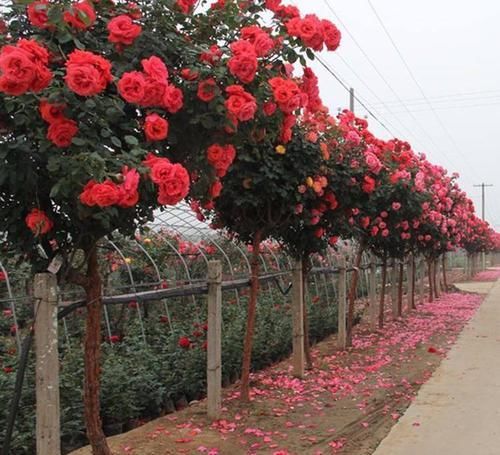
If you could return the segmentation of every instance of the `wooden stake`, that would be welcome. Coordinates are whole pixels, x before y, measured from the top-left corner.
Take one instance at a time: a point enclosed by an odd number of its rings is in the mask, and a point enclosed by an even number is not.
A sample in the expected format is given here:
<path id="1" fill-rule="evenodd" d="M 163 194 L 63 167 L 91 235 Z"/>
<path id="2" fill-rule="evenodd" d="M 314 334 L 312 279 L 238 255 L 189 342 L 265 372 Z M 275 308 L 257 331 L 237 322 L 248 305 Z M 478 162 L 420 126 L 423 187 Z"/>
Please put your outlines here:
<path id="1" fill-rule="evenodd" d="M 372 330 L 376 330 L 378 326 L 378 310 L 377 306 L 376 285 L 376 264 L 374 256 L 370 256 L 370 261 L 369 287 L 369 294 L 370 316 L 370 326 Z"/>
<path id="2" fill-rule="evenodd" d="M 54 274 L 47 273 L 35 274 L 34 289 L 34 296 L 37 302 L 35 310 L 35 345 L 36 367 L 36 455 L 60 455 L 60 411 L 59 378 L 58 331 L 57 307 L 58 303 L 57 294 L 57 280 Z"/>
<path id="3" fill-rule="evenodd" d="M 303 295 L 304 297 L 303 286 L 302 261 L 299 260 L 295 262 L 293 270 L 292 287 L 292 314 L 293 336 L 293 356 L 292 360 L 293 368 L 293 375 L 299 378 L 303 378 L 305 374 L 305 360 L 304 337 L 304 316 Z"/>
<path id="4" fill-rule="evenodd" d="M 344 256 L 340 257 L 338 262 L 339 268 L 338 295 L 339 296 L 338 307 L 338 345 L 340 349 L 346 349 L 347 345 L 347 333 L 346 320 L 347 298 L 347 279 L 346 262 Z"/>
<path id="5" fill-rule="evenodd" d="M 221 353 L 222 301 L 222 267 L 220 261 L 215 260 L 208 263 L 208 322 L 207 345 L 207 411 L 209 419 L 216 419 L 220 418 L 222 385 L 221 376 Z"/>

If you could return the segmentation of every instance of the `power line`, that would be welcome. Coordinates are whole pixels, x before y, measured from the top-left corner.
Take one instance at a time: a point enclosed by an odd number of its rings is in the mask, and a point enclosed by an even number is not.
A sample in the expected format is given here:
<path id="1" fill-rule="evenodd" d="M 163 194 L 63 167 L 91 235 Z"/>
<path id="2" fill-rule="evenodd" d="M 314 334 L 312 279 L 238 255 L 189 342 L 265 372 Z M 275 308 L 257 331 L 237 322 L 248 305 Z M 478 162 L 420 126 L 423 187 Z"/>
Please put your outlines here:
<path id="1" fill-rule="evenodd" d="M 436 118 L 440 126 L 450 141 L 463 158 L 464 160 L 468 162 L 468 160 L 455 139 L 451 134 L 446 126 L 432 105 L 424 91 L 421 85 L 418 81 L 403 54 L 400 50 L 392 36 L 385 25 L 384 22 L 370 0 L 368 0 L 368 3 L 375 16 L 402 62 L 411 78 Z M 476 173 L 473 167 L 471 168 L 476 175 Z M 405 106 L 405 110 L 407 110 L 406 104 Z"/>
<path id="2" fill-rule="evenodd" d="M 500 105 L 500 99 L 498 102 L 486 103 L 469 104 L 445 106 L 435 106 L 432 110 L 439 110 L 443 111 L 443 110 L 466 109 L 471 108 L 492 107 Z M 418 106 L 416 109 L 409 109 L 414 113 L 427 112 L 431 110 L 431 108 L 427 108 Z M 392 111 L 387 111 L 387 113 L 392 115 L 405 113 L 405 111 L 394 111 L 390 110 Z"/>
<path id="3" fill-rule="evenodd" d="M 431 143 L 436 151 L 438 152 L 454 167 L 453 161 L 450 158 L 436 143 L 430 134 L 425 129 L 420 122 L 406 106 L 404 102 L 397 93 L 367 53 L 359 43 L 349 29 L 335 11 L 328 0 L 323 0 L 327 7 L 335 17 L 339 23 L 343 26 L 347 33 L 372 67 L 385 84 L 397 99 L 404 107 L 406 112 L 425 135 Z"/>
<path id="4" fill-rule="evenodd" d="M 441 104 L 451 102 L 464 102 L 480 100 L 487 100 L 496 99 L 500 97 L 500 93 L 492 94 L 493 92 L 488 95 L 478 96 L 470 96 L 457 94 L 455 95 L 446 95 L 427 98 L 435 104 Z M 409 106 L 426 104 L 426 99 L 422 98 L 415 98 L 404 101 L 406 105 Z M 380 104 L 381 105 L 389 105 L 393 107 L 398 107 L 402 105 L 398 102 L 393 100 L 394 101 L 373 102 L 372 104 L 376 106 Z"/>
<path id="5" fill-rule="evenodd" d="M 357 95 L 353 93 L 354 99 L 365 109 L 367 113 L 385 129 L 391 136 L 396 137 L 389 129 L 367 106 Z M 346 91 L 347 93 L 351 93 L 351 89 L 329 66 L 329 65 L 318 56 L 315 57 L 321 65 L 337 80 Z"/>

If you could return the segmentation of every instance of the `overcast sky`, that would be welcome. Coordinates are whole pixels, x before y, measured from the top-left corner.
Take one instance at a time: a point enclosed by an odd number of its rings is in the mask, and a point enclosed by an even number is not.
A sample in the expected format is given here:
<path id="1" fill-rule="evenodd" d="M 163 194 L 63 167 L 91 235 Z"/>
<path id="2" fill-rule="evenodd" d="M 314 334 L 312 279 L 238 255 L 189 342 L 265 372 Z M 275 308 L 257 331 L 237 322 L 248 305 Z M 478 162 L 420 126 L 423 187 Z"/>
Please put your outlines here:
<path id="1" fill-rule="evenodd" d="M 500 183 L 496 178 L 500 168 L 500 51 L 500 3 L 496 0 L 421 0 L 417 1 L 371 0 L 373 6 L 422 90 L 425 99 L 370 6 L 369 0 L 289 0 L 300 8 L 303 13 L 313 12 L 321 17 L 330 19 L 339 27 L 344 37 L 338 52 L 321 54 L 326 64 L 347 83 L 394 135 L 410 142 L 416 151 L 426 153 L 432 162 L 440 164 L 450 170 L 459 172 L 461 186 L 475 202 L 477 213 L 481 216 L 481 190 L 472 186 L 483 182 L 496 185 L 486 190 L 486 219 L 500 231 Z M 348 94 L 336 80 L 318 64 L 314 64 L 320 80 L 323 99 L 333 112 L 340 108 L 348 107 Z M 382 138 L 390 137 L 389 133 L 372 118 L 368 117 L 372 130 Z M 359 116 L 368 115 L 365 109 L 357 103 L 355 111 Z"/>

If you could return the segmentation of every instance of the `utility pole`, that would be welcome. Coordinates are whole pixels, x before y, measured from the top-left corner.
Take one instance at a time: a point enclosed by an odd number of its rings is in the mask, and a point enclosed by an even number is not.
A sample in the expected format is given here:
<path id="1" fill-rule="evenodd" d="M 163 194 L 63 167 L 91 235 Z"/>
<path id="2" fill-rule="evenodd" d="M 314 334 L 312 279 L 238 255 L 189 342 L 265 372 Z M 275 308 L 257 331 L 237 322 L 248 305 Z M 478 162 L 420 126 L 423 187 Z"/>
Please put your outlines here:
<path id="1" fill-rule="evenodd" d="M 482 191 L 482 219 L 484 222 L 485 218 L 485 188 L 489 187 L 493 187 L 495 185 L 482 183 L 483 184 L 474 185 L 474 187 L 481 187 Z"/>
<path id="2" fill-rule="evenodd" d="M 354 88 L 350 88 L 349 92 L 350 98 L 350 111 L 354 113 L 354 105 L 355 101 Z"/>
<path id="3" fill-rule="evenodd" d="M 474 185 L 474 187 L 481 187 L 482 193 L 482 220 L 485 221 L 485 188 L 489 187 L 493 187 L 495 185 L 490 184 L 486 184 L 483 182 L 484 183 L 478 185 Z M 484 252 L 481 254 L 482 258 L 482 267 L 484 271 L 486 268 L 486 256 Z"/>

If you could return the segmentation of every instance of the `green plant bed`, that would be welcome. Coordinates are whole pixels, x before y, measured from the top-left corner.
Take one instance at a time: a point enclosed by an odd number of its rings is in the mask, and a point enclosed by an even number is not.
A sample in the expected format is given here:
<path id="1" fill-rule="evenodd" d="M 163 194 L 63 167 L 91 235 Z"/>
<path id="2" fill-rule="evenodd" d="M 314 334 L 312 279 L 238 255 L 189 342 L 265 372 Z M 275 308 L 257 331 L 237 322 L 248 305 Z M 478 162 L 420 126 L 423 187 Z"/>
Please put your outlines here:
<path id="1" fill-rule="evenodd" d="M 206 322 L 203 317 L 206 313 L 206 298 L 186 298 L 168 302 L 173 331 L 165 316 L 165 307 L 161 302 L 149 304 L 146 319 L 142 305 L 140 320 L 137 305 L 108 307 L 108 314 L 114 342 L 110 343 L 106 325 L 103 323 L 103 348 L 101 401 L 103 422 L 106 434 L 111 435 L 137 426 L 143 420 L 148 420 L 180 408 L 193 400 L 200 400 L 206 394 Z M 83 419 L 82 388 L 83 366 L 82 339 L 84 314 L 77 312 L 66 319 L 67 334 L 60 324 L 60 376 L 62 443 L 64 452 L 68 452 L 86 443 Z M 285 358 L 291 353 L 292 333 L 289 296 L 284 296 L 274 289 L 265 288 L 259 300 L 253 354 L 252 370 L 257 371 Z M 247 296 L 244 290 L 237 300 L 234 292 L 228 291 L 223 293 L 223 322 L 222 359 L 224 384 L 228 385 L 238 379 L 241 371 L 242 335 L 245 329 Z M 12 455 L 34 454 L 35 404 L 33 356 L 31 356 L 23 390 L 22 401 L 12 445 Z M 326 300 L 324 295 L 316 296 L 308 304 L 311 339 L 318 341 L 337 331 L 337 306 Z M 9 404 L 13 394 L 17 361 L 15 351 L 4 348 L 0 354 L 0 401 Z M 3 346 L 14 346 L 14 339 L 8 332 L 9 322 L 1 321 Z M 0 411 L 0 439 L 3 440 L 9 406 L 1 406 Z M 186 336 L 191 343 L 186 347 L 180 347 L 179 340 Z"/>

